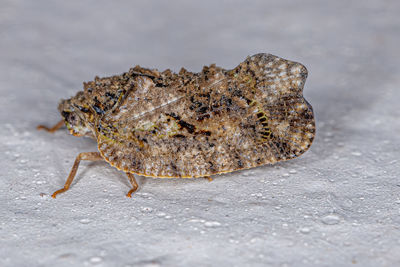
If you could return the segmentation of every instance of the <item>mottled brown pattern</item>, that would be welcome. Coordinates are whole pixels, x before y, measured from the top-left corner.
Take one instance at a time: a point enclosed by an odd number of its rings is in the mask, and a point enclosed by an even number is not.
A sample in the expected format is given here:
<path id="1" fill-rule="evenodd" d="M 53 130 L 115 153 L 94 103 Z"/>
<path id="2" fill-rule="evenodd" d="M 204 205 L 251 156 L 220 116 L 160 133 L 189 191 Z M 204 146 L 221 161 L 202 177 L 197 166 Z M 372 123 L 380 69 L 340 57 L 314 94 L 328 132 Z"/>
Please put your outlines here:
<path id="1" fill-rule="evenodd" d="M 84 83 L 84 90 L 71 99 L 62 101 L 59 108 L 71 133 L 78 136 L 88 136 L 96 139 L 100 153 L 110 164 L 126 172 L 155 177 L 201 177 L 264 165 L 294 158 L 305 152 L 311 146 L 315 133 L 315 124 L 312 108 L 303 97 L 302 92 L 307 75 L 307 69 L 300 64 L 268 54 L 258 54 L 248 58 L 231 71 L 212 65 L 206 67 L 199 73 L 191 73 L 184 69 L 177 74 L 167 70 L 163 72 L 142 68 L 138 66 L 123 74 L 105 78 L 96 77 L 94 81 Z"/>

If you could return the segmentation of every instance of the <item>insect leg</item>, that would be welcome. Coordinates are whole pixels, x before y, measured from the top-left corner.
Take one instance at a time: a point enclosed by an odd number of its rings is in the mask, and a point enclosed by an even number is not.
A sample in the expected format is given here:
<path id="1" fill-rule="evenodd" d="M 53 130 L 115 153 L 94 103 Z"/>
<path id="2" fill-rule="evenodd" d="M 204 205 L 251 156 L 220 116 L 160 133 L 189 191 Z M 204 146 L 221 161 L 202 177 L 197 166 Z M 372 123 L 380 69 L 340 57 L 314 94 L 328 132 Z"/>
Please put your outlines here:
<path id="1" fill-rule="evenodd" d="M 67 180 L 63 188 L 56 191 L 52 194 L 52 198 L 56 198 L 56 194 L 57 195 L 64 192 L 68 190 L 75 176 L 81 160 L 95 161 L 104 160 L 101 156 L 99 152 L 85 152 L 83 153 L 79 153 L 75 160 L 75 161 L 67 179 Z"/>
<path id="2" fill-rule="evenodd" d="M 126 196 L 131 198 L 132 193 L 133 193 L 138 189 L 138 185 L 134 176 L 134 174 L 128 172 L 126 173 L 128 177 L 131 184 L 132 184 L 132 188 L 126 195 Z"/>
<path id="3" fill-rule="evenodd" d="M 60 128 L 64 125 L 64 120 L 59 121 L 56 125 L 52 126 L 54 127 L 49 128 L 43 125 L 39 125 L 37 126 L 37 130 L 41 130 L 42 129 L 48 132 L 52 133 L 59 129 Z"/>
<path id="4" fill-rule="evenodd" d="M 203 178 L 208 179 L 209 182 L 212 182 L 213 180 L 214 179 L 210 176 L 206 176 Z"/>

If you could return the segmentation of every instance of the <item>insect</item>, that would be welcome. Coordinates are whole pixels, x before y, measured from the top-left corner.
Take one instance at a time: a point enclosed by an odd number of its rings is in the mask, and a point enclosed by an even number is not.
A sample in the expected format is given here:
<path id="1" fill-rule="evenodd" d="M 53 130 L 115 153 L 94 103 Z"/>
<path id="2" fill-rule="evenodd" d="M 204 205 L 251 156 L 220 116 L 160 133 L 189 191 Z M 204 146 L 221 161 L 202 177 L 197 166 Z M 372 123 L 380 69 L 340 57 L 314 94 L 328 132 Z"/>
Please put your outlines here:
<path id="1" fill-rule="evenodd" d="M 226 70 L 215 65 L 205 66 L 200 73 L 193 73 L 182 68 L 178 74 L 168 70 L 162 72 L 137 66 L 122 74 L 103 78 L 95 77 L 94 81 L 84 82 L 84 90 L 79 92 L 72 98 L 60 101 L 58 109 L 64 119 L 51 128 L 41 125 L 37 128 L 53 132 L 65 124 L 72 135 L 89 137 L 97 140 L 98 152 L 86 152 L 78 154 L 63 188 L 54 192 L 52 198 L 69 189 L 74 178 L 81 160 L 95 161 L 103 160 L 126 173 L 133 188 L 126 194 L 129 198 L 139 188 L 133 174 L 145 176 L 165 178 L 184 178 L 205 177 L 274 163 L 295 158 L 308 150 L 315 136 L 315 122 L 312 107 L 303 97 L 302 92 L 307 75 L 307 70 L 303 65 L 268 54 L 257 54 L 247 58 L 232 70 Z"/>

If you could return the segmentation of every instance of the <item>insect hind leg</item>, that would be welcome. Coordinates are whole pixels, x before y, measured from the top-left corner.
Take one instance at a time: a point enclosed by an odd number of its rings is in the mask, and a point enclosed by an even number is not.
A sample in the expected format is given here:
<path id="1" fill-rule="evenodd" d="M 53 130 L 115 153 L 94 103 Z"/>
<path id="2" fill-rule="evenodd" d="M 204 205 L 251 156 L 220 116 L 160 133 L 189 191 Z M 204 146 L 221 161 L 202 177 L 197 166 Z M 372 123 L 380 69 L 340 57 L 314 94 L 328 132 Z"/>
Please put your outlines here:
<path id="1" fill-rule="evenodd" d="M 126 173 L 127 177 L 128 175 L 129 180 L 132 185 L 132 189 L 125 195 L 130 198 L 131 198 L 132 194 L 137 191 L 138 187 L 138 184 L 134 176 L 134 174 L 127 172 Z"/>

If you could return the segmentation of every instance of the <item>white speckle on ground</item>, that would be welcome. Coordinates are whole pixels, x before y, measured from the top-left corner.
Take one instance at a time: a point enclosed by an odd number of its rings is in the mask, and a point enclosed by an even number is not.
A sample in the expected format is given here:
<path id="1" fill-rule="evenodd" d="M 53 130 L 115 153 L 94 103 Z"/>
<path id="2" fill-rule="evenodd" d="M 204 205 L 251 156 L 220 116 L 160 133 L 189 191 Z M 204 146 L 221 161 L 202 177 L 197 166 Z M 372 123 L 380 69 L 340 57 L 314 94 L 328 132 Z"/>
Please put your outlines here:
<path id="1" fill-rule="evenodd" d="M 0 235 L 0 266 L 311 266 L 400 266 L 400 214 L 399 210 L 400 180 L 400 119 L 400 52 L 399 48 L 400 2 L 395 0 L 381 1 L 278 1 L 226 2 L 217 5 L 214 1 L 101 1 L 51 1 L 3 0 L 0 9 Z M 298 159 L 274 165 L 214 177 L 212 183 L 202 179 L 192 180 L 139 178 L 140 190 L 130 199 L 125 196 L 130 186 L 124 174 L 102 162 L 82 162 L 75 180 L 70 190 L 54 199 L 50 197 L 52 192 L 62 187 L 75 158 L 80 152 L 97 151 L 95 141 L 70 136 L 65 129 L 52 134 L 34 129 L 39 124 L 51 125 L 59 121 L 57 106 L 60 99 L 70 97 L 82 88 L 82 82 L 92 80 L 95 75 L 104 76 L 119 74 L 138 64 L 145 67 L 178 70 L 182 67 L 192 71 L 200 71 L 203 65 L 214 63 L 225 68 L 233 68 L 247 57 L 261 51 L 299 62 L 307 67 L 309 75 L 303 91 L 316 113 L 317 136 L 310 150 Z"/>
<path id="2" fill-rule="evenodd" d="M 334 214 L 332 214 L 324 216 L 321 220 L 324 224 L 330 225 L 334 225 L 339 223 L 340 221 L 340 220 L 339 216 L 338 216 Z"/>

